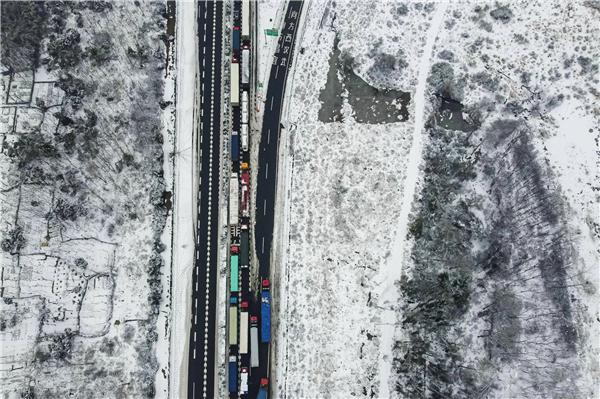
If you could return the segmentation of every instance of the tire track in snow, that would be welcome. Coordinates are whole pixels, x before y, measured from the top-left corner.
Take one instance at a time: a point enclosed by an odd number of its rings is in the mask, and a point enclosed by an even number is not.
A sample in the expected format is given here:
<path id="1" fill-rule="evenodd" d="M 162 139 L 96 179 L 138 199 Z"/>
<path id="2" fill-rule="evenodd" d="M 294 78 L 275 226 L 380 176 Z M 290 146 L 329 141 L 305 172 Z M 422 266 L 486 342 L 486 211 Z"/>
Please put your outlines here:
<path id="1" fill-rule="evenodd" d="M 403 187 L 402 202 L 397 233 L 391 248 L 391 255 L 386 266 L 380 298 L 380 302 L 384 311 L 381 324 L 381 337 L 379 349 L 378 373 L 379 377 L 379 398 L 392 398 L 393 391 L 391 377 L 391 371 L 393 357 L 392 350 L 394 343 L 394 333 L 397 320 L 395 305 L 399 303 L 399 294 L 394 282 L 401 280 L 402 266 L 408 257 L 405 253 L 410 248 L 405 248 L 408 220 L 414 198 L 419 164 L 422 158 L 422 136 L 424 125 L 425 101 L 425 91 L 427 87 L 427 80 L 431 66 L 432 51 L 448 5 L 446 1 L 437 4 L 435 13 L 428 30 L 425 47 L 418 68 L 418 79 L 414 97 L 414 125 L 412 141 Z M 392 309 L 388 308 L 392 304 Z"/>

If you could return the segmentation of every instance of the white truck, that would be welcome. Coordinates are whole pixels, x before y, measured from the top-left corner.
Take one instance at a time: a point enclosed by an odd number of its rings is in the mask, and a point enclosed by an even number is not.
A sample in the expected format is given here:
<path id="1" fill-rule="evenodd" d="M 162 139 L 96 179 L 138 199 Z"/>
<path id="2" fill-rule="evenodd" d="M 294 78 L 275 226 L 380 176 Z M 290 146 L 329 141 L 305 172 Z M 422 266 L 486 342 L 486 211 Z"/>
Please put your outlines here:
<path id="1" fill-rule="evenodd" d="M 231 88 L 230 97 L 231 105 L 235 106 L 239 106 L 239 64 L 236 62 L 232 62 L 230 71 L 231 75 Z"/>
<path id="2" fill-rule="evenodd" d="M 242 124 L 248 124 L 249 115 L 249 111 L 248 107 L 249 107 L 248 93 L 245 89 L 242 93 L 241 113 L 242 115 Z"/>
<path id="3" fill-rule="evenodd" d="M 246 48 L 245 48 L 243 49 L 242 50 L 242 55 L 241 59 L 242 63 L 242 76 L 241 81 L 242 85 L 247 85 L 249 84 L 250 74 L 250 50 Z"/>
<path id="4" fill-rule="evenodd" d="M 241 127 L 241 140 L 242 150 L 244 151 L 248 151 L 249 142 L 248 125 L 249 124 L 242 124 Z"/>
<path id="5" fill-rule="evenodd" d="M 248 304 L 245 300 L 241 303 L 240 320 L 240 339 L 239 350 L 240 354 L 248 354 L 248 329 L 249 323 Z"/>
<path id="6" fill-rule="evenodd" d="M 259 367 L 259 349 L 258 344 L 259 346 L 258 331 L 258 321 L 256 316 L 251 316 L 250 320 L 251 320 L 250 336 L 251 340 L 250 344 L 251 348 L 250 362 L 251 367 Z"/>
<path id="7" fill-rule="evenodd" d="M 250 33 L 250 0 L 242 0 L 242 39 L 249 39 Z"/>
<path id="8" fill-rule="evenodd" d="M 238 218 L 239 214 L 239 185 L 237 173 L 232 173 L 230 178 L 229 193 L 229 226 L 237 226 L 239 222 Z"/>
<path id="9" fill-rule="evenodd" d="M 243 395 L 248 393 L 248 370 L 245 366 L 241 368 L 240 381 L 240 386 L 239 393 Z"/>

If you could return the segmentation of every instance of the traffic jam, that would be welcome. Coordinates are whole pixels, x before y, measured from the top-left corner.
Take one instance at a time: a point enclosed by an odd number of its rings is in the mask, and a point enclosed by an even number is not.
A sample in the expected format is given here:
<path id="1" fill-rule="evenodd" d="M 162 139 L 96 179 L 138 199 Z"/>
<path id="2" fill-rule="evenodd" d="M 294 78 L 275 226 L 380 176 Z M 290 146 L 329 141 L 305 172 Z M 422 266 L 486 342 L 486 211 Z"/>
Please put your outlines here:
<path id="1" fill-rule="evenodd" d="M 233 120 L 230 139 L 231 151 L 231 175 L 229 181 L 229 216 L 228 220 L 230 233 L 229 268 L 229 301 L 227 322 L 228 334 L 228 391 L 231 398 L 247 398 L 268 399 L 268 358 L 270 338 L 270 309 L 271 301 L 269 278 L 261 278 L 260 298 L 250 290 L 250 242 L 251 238 L 250 225 L 250 184 L 251 174 L 249 150 L 250 72 L 251 67 L 250 36 L 250 0 L 234 1 L 234 17 L 231 41 L 232 45 L 231 64 L 231 86 L 230 97 Z"/>

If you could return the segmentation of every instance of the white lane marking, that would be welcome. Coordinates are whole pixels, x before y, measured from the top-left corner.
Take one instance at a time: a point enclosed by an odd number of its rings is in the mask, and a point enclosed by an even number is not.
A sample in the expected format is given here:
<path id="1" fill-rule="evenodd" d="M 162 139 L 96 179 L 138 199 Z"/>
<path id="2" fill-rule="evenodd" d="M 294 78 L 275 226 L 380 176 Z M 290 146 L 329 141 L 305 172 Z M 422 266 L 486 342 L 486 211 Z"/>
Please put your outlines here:
<path id="1" fill-rule="evenodd" d="M 270 142 L 270 129 L 268 129 L 268 131 L 267 144 L 271 143 Z"/>
<path id="2" fill-rule="evenodd" d="M 264 200 L 263 211 L 263 215 L 266 215 L 266 199 Z"/>
<path id="3" fill-rule="evenodd" d="M 276 68 L 275 77 L 276 80 L 278 77 L 279 65 L 279 63 Z"/>
<path id="4" fill-rule="evenodd" d="M 267 162 L 266 165 L 265 181 L 266 180 L 268 180 L 268 169 L 269 171 L 268 166 L 269 166 Z"/>
<path id="5" fill-rule="evenodd" d="M 213 187 L 212 188 L 213 164 L 213 150 L 215 99 L 214 97 L 215 91 L 215 54 L 216 32 L 217 21 L 216 17 L 217 11 L 217 2 L 213 2 L 212 46 L 211 67 L 211 80 L 210 127 L 209 131 L 210 133 L 209 170 L 208 177 L 209 181 L 208 188 L 208 230 L 209 236 L 211 229 L 211 210 Z M 207 392 L 208 376 L 207 372 L 208 352 L 208 339 L 204 340 L 203 360 L 204 364 L 203 373 L 203 398 L 207 399 Z M 207 281 L 209 283 L 210 269 L 210 237 L 207 241 L 207 248 L 206 263 L 207 261 L 206 274 Z M 204 336 L 208 336 L 208 312 L 205 312 Z M 210 286 L 207 282 L 206 287 L 206 298 L 205 305 L 209 306 L 209 298 Z"/>
<path id="6" fill-rule="evenodd" d="M 271 99 L 270 108 L 271 112 L 273 108 L 274 95 Z"/>
<path id="7" fill-rule="evenodd" d="M 262 238 L 262 246 L 261 253 L 264 254 L 264 235 Z"/>
<path id="8" fill-rule="evenodd" d="M 194 348 L 193 351 L 193 359 L 197 358 L 196 357 L 196 348 Z"/>

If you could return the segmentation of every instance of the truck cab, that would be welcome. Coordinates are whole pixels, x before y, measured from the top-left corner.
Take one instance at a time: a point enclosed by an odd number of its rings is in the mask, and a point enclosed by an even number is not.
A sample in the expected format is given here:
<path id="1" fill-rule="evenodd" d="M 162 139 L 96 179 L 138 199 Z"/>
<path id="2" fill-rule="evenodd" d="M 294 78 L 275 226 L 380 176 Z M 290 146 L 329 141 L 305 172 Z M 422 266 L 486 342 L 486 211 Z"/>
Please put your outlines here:
<path id="1" fill-rule="evenodd" d="M 268 378 L 261 378 L 260 381 L 260 386 L 259 391 L 257 397 L 257 399 L 267 399 L 268 393 L 268 382 L 269 384 Z"/>

